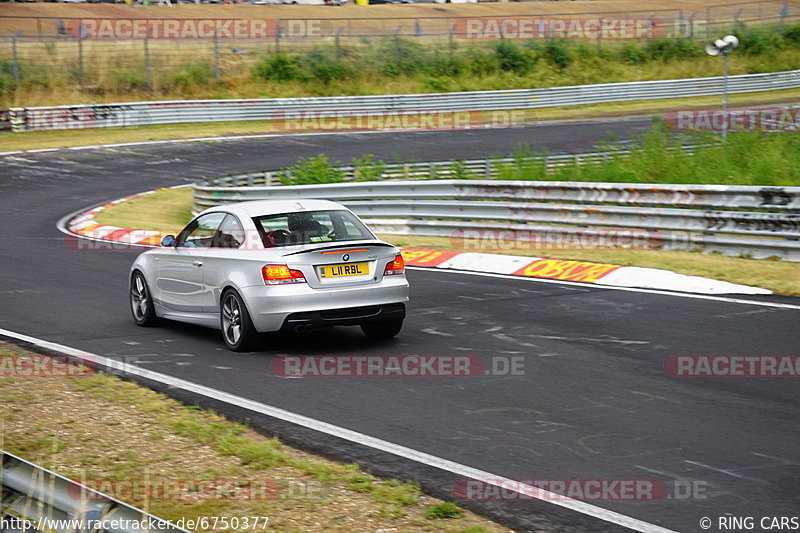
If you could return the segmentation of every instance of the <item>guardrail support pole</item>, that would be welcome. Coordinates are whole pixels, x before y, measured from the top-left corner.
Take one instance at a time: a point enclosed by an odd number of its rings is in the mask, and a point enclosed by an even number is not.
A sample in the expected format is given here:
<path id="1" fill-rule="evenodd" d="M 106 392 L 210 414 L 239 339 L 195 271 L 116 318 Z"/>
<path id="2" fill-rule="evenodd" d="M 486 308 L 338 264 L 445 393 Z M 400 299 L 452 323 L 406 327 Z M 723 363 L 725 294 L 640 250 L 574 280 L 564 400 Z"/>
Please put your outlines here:
<path id="1" fill-rule="evenodd" d="M 723 108 L 723 117 L 725 117 L 722 134 L 722 142 L 726 144 L 729 118 L 727 113 L 728 107 L 728 74 L 729 70 L 728 65 L 728 55 L 726 52 L 723 57 L 723 102 L 722 100 Z"/>

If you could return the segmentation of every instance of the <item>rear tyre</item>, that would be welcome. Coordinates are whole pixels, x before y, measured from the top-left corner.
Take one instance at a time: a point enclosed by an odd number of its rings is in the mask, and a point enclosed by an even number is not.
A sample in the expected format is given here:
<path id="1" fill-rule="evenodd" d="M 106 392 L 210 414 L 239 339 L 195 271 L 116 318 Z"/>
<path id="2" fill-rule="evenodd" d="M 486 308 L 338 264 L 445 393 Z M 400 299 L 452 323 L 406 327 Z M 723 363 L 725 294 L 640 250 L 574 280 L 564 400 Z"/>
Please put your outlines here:
<path id="1" fill-rule="evenodd" d="M 231 350 L 236 352 L 251 351 L 258 338 L 258 333 L 255 329 L 246 307 L 240 295 L 234 290 L 230 289 L 224 293 L 221 299 L 220 319 L 223 339 L 227 347 Z"/>
<path id="2" fill-rule="evenodd" d="M 130 289 L 130 300 L 132 315 L 137 325 L 144 327 L 152 326 L 157 324 L 159 320 L 155 312 L 155 307 L 144 276 L 141 272 L 137 271 L 131 276 Z"/>
<path id="3" fill-rule="evenodd" d="M 369 338 L 374 339 L 389 339 L 398 335 L 402 328 L 403 320 L 399 319 L 400 320 L 393 320 L 377 322 L 369 322 L 361 325 L 362 332 Z"/>

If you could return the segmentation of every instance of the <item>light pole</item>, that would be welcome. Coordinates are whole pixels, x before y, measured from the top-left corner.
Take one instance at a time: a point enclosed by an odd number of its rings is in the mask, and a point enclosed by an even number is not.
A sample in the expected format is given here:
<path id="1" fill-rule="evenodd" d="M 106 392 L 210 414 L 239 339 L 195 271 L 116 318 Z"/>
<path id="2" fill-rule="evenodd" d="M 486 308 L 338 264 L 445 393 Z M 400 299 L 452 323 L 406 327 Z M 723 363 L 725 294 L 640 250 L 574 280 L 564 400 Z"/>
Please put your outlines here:
<path id="1" fill-rule="evenodd" d="M 737 37 L 732 35 L 727 35 L 724 38 L 708 43 L 705 48 L 706 53 L 712 56 L 722 55 L 723 59 L 723 98 L 722 102 L 723 106 L 724 126 L 723 124 L 722 136 L 723 144 L 727 139 L 727 132 L 729 123 L 729 119 L 727 111 L 728 107 L 728 55 L 739 46 L 739 41 Z"/>

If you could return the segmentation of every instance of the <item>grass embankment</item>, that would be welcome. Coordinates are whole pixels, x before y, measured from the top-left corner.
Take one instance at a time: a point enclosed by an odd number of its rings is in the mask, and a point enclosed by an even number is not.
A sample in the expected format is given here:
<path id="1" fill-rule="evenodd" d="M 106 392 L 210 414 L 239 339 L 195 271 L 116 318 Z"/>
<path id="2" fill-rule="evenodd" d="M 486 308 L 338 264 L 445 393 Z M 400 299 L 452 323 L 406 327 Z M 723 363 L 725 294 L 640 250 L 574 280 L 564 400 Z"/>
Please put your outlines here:
<path id="1" fill-rule="evenodd" d="M 290 127 L 284 120 L 274 121 L 264 120 L 241 122 L 218 122 L 125 127 L 4 133 L 0 133 L 1 151 L 15 151 L 82 146 L 101 144 L 130 143 L 178 139 L 192 139 L 236 135 L 283 133 L 298 133 L 314 131 L 347 131 L 355 128 L 353 120 L 346 124 L 343 120 L 333 123 L 326 121 L 298 121 Z M 677 109 L 715 109 L 720 107 L 718 96 L 649 100 L 517 110 L 510 116 L 505 112 L 500 112 L 497 116 L 513 118 L 513 124 L 566 120 L 581 120 L 665 112 Z M 732 107 L 743 107 L 791 102 L 800 98 L 800 89 L 729 95 L 729 102 Z M 436 120 L 435 124 L 446 124 L 454 122 L 444 118 Z M 491 121 L 491 112 L 482 117 Z"/>
<path id="2" fill-rule="evenodd" d="M 161 517 L 172 520 L 206 517 L 269 517 L 268 526 L 247 530 L 294 533 L 340 531 L 373 533 L 377 530 L 405 532 L 438 531 L 453 533 L 484 533 L 509 531 L 492 522 L 422 494 L 416 485 L 394 480 L 382 480 L 360 470 L 356 465 L 333 462 L 292 448 L 209 411 L 185 405 L 133 383 L 102 374 L 79 377 L 28 377 L 14 374 L 13 368 L 33 368 L 19 365 L 20 358 L 36 354 L 5 343 L 0 343 L 0 439 L 3 449 L 93 487 L 104 487 L 112 495 Z M 149 481 L 153 495 L 130 487 L 141 487 L 144 480 Z M 244 529 L 216 527 L 215 531 L 240 531 Z M 167 494 L 167 498 L 140 499 L 140 497 Z"/>
<path id="3" fill-rule="evenodd" d="M 800 131 L 787 131 L 765 135 L 759 132 L 730 133 L 726 144 L 721 143 L 717 134 L 706 132 L 699 132 L 677 135 L 660 120 L 656 120 L 649 132 L 633 138 L 628 145 L 612 141 L 601 143 L 598 149 L 607 151 L 608 157 L 605 162 L 578 164 L 572 160 L 554 168 L 547 168 L 544 157 L 546 152 L 532 150 L 528 145 L 518 145 L 512 152 L 514 162 L 504 163 L 496 160 L 497 180 L 531 180 L 673 184 L 704 184 L 770 186 L 800 186 L 800 170 L 795 163 L 800 157 Z M 313 158 L 300 160 L 281 181 L 286 185 L 298 185 L 344 181 L 344 174 L 322 154 Z M 362 180 L 379 179 L 386 163 L 371 156 L 360 156 L 351 162 Z M 462 165 L 455 164 L 449 171 L 432 178 L 469 179 L 484 179 L 483 175 L 476 175 Z M 788 126 L 794 126 L 794 115 L 787 115 L 790 120 Z M 690 151 L 683 147 L 688 145 L 696 146 Z M 622 155 L 621 150 L 630 152 Z"/>
<path id="4" fill-rule="evenodd" d="M 75 43 L 44 42 L 27 46 L 20 61 L 21 87 L 14 87 L 10 56 L 0 61 L 0 106 L 7 107 L 168 99 L 281 97 L 421 93 L 484 90 L 500 90 L 706 76 L 721 73 L 720 60 L 706 55 L 701 43 L 678 39 L 662 39 L 643 42 L 619 41 L 602 44 L 561 40 L 501 41 L 477 42 L 460 39 L 455 43 L 380 37 L 340 46 L 320 45 L 304 51 L 269 54 L 254 50 L 226 47 L 223 51 L 221 80 L 216 80 L 212 44 L 151 42 L 149 51 L 152 85 L 148 88 L 139 44 L 104 42 L 84 43 L 83 91 L 77 82 Z M 759 73 L 800 68 L 800 25 L 784 29 L 739 29 L 741 45 L 731 62 L 731 74 Z"/>
<path id="5" fill-rule="evenodd" d="M 524 150 L 518 150 L 520 161 L 516 168 L 509 166 L 506 171 L 507 178 L 583 181 L 615 181 L 661 183 L 715 183 L 753 185 L 800 185 L 800 171 L 793 164 L 800 156 L 800 133 L 787 133 L 762 136 L 755 134 L 732 134 L 726 146 L 717 145 L 700 149 L 692 156 L 668 148 L 678 141 L 669 141 L 657 128 L 643 139 L 631 156 L 614 158 L 604 165 L 567 166 L 547 173 L 538 165 L 525 165 L 523 155 L 531 155 Z M 800 296 L 800 264 L 766 260 L 756 260 L 693 252 L 615 249 L 566 250 L 557 248 L 528 247 L 523 241 L 508 249 L 485 249 L 485 243 L 443 238 L 400 235 L 382 235 L 385 240 L 403 247 L 461 251 L 481 251 L 515 255 L 581 260 L 665 269 L 684 274 L 702 276 L 747 285 L 764 287 L 780 294 Z M 98 222 L 111 225 L 172 232 L 189 221 L 192 202 L 190 187 L 143 196 L 105 210 L 97 215 Z M 301 181 L 308 183 L 330 181 L 331 166 L 315 158 L 296 168 Z M 372 172 L 380 162 L 371 160 Z"/>

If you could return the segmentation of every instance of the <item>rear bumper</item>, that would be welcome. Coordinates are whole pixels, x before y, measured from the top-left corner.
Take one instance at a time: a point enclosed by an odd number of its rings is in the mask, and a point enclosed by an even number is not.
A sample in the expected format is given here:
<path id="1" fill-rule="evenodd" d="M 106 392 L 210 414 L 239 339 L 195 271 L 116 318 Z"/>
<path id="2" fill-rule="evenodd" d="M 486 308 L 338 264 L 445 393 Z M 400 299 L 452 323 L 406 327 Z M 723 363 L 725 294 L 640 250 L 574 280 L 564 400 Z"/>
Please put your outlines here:
<path id="1" fill-rule="evenodd" d="M 299 324 L 309 324 L 316 327 L 335 325 L 352 325 L 395 318 L 405 317 L 405 304 L 408 300 L 408 284 L 404 276 L 384 277 L 380 283 L 366 287 L 353 287 L 322 290 L 312 289 L 305 284 L 296 284 L 281 286 L 261 286 L 247 287 L 241 290 L 252 320 L 257 331 L 266 332 L 276 331 Z"/>
<path id="2" fill-rule="evenodd" d="M 390 320 L 401 320 L 405 318 L 406 310 L 404 303 L 395 303 L 391 304 L 328 310 L 294 313 L 290 314 L 285 320 L 281 329 L 286 330 L 302 331 L 309 329 L 339 325 L 358 325 L 370 322 L 378 322 Z"/>

